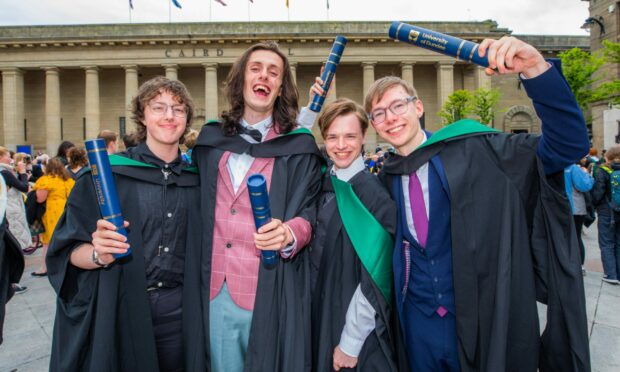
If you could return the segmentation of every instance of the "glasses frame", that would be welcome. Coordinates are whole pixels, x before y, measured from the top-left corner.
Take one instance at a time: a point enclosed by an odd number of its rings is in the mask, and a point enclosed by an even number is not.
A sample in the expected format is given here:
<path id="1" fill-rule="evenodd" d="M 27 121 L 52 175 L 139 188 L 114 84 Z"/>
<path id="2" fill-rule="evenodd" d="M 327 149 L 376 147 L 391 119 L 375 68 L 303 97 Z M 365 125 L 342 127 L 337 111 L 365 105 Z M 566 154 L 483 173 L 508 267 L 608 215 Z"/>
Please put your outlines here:
<path id="1" fill-rule="evenodd" d="M 163 116 L 167 113 L 169 108 L 171 110 L 174 117 L 181 118 L 186 118 L 188 114 L 187 109 L 187 105 L 183 104 L 179 104 L 171 105 L 161 102 L 148 102 L 147 105 L 151 110 L 153 114 L 159 116 Z M 152 105 L 164 105 L 165 107 L 165 111 L 161 113 L 156 112 L 153 107 Z M 176 111 L 175 113 L 174 107 L 177 106 L 183 106 L 184 110 L 183 115 L 178 115 Z"/>
<path id="2" fill-rule="evenodd" d="M 381 110 L 385 114 L 387 119 L 387 110 L 393 113 L 392 114 L 400 116 L 408 112 L 408 104 L 417 100 L 417 96 L 410 96 L 400 99 L 396 99 L 390 103 L 386 109 L 378 109 L 373 111 L 377 111 Z M 399 113 L 395 112 L 392 108 L 394 104 L 400 102 L 405 102 L 405 111 Z M 369 113 L 367 118 L 375 124 L 381 124 L 385 121 L 385 117 L 382 121 L 378 122 L 375 120 L 373 113 Z"/>

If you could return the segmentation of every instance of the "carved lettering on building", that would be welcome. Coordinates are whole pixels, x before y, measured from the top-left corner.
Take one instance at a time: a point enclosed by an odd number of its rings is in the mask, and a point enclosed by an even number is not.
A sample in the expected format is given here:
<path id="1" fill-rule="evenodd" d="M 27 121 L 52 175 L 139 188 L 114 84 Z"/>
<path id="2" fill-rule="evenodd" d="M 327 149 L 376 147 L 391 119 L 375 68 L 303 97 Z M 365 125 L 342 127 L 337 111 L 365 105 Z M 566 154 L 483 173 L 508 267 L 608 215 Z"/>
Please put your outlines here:
<path id="1" fill-rule="evenodd" d="M 220 48 L 214 49 L 209 49 L 205 48 L 203 49 L 166 49 L 164 52 L 166 58 L 181 58 L 204 57 L 215 56 L 220 57 L 224 56 L 224 50 Z"/>

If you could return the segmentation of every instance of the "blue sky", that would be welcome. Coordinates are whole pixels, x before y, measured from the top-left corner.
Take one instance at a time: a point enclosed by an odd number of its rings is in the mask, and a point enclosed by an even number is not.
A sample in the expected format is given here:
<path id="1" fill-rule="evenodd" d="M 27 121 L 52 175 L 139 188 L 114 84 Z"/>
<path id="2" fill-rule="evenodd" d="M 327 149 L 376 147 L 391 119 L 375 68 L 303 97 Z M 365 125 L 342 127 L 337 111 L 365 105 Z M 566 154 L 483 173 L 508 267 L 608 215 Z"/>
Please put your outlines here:
<path id="1" fill-rule="evenodd" d="M 134 9 L 131 13 L 131 21 L 135 23 L 168 22 L 170 18 L 174 22 L 261 21 L 282 21 L 365 20 L 388 21 L 398 20 L 413 21 L 477 21 L 492 19 L 498 22 L 499 26 L 511 29 L 517 34 L 588 35 L 580 27 L 588 16 L 589 2 L 578 0 L 518 0 L 506 1 L 474 0 L 429 1 L 407 0 L 329 0 L 330 10 L 326 9 L 326 0 L 289 0 L 289 10 L 285 5 L 286 0 L 254 0 L 253 4 L 246 0 L 222 0 L 229 5 L 225 7 L 212 0 L 178 0 L 184 9 L 172 7 L 169 14 L 169 0 L 133 0 Z M 0 25 L 82 24 L 101 23 L 128 23 L 130 19 L 128 0 L 87 1 L 63 0 L 0 0 Z"/>

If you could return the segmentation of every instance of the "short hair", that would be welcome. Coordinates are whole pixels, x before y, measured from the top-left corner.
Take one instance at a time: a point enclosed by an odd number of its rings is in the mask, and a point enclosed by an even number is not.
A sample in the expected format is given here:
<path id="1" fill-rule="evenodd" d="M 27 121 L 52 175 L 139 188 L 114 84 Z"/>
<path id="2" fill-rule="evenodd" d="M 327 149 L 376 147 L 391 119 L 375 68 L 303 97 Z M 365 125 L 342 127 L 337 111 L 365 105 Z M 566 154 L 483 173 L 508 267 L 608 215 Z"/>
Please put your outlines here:
<path id="1" fill-rule="evenodd" d="M 194 113 L 194 105 L 190 94 L 185 85 L 181 82 L 177 80 L 172 80 L 162 76 L 156 76 L 141 85 L 136 96 L 132 100 L 132 119 L 136 125 L 136 135 L 138 142 L 142 142 L 146 140 L 147 132 L 146 127 L 142 122 L 144 119 L 144 108 L 152 99 L 165 92 L 170 94 L 181 103 L 185 105 L 187 109 L 186 126 L 184 133 L 179 139 L 179 143 L 183 143 L 184 137 L 190 129 Z"/>
<path id="2" fill-rule="evenodd" d="M 398 77 L 394 76 L 387 76 L 382 78 L 375 81 L 369 88 L 366 94 L 365 99 L 364 108 L 368 114 L 372 109 L 372 105 L 373 101 L 377 100 L 381 100 L 384 94 L 390 89 L 395 86 L 400 86 L 404 88 L 407 93 L 411 96 L 417 96 L 417 92 L 413 86 L 408 82 Z"/>
<path id="3" fill-rule="evenodd" d="M 606 159 L 608 163 L 620 162 L 620 145 L 615 145 L 606 151 L 605 155 L 605 159 Z"/>
<path id="4" fill-rule="evenodd" d="M 69 174 L 64 165 L 58 157 L 55 157 L 48 160 L 45 169 L 45 175 L 58 177 L 64 180 L 67 180 L 71 178 L 70 174 Z"/>
<path id="5" fill-rule="evenodd" d="M 10 151 L 5 147 L 0 146 L 0 157 L 2 157 L 8 154 L 10 154 Z"/>
<path id="6" fill-rule="evenodd" d="M 137 146 L 140 143 L 138 142 L 136 132 L 129 132 L 131 133 L 127 133 L 122 136 L 122 140 L 126 149 L 128 148 Z"/>
<path id="7" fill-rule="evenodd" d="M 23 152 L 18 152 L 13 155 L 13 158 L 16 164 L 21 161 L 24 161 L 25 163 L 25 159 L 30 156 L 30 155 Z"/>
<path id="8" fill-rule="evenodd" d="M 299 99 L 297 89 L 293 78 L 288 59 L 284 53 L 280 50 L 277 43 L 272 41 L 262 43 L 258 43 L 251 46 L 235 61 L 227 77 L 225 84 L 225 94 L 230 106 L 229 110 L 222 112 L 222 130 L 225 135 L 234 135 L 238 132 L 240 124 L 239 123 L 243 115 L 245 107 L 245 101 L 243 95 L 243 91 L 245 80 L 245 71 L 249 60 L 253 52 L 262 50 L 272 52 L 279 56 L 283 62 L 282 81 L 280 95 L 276 98 L 273 109 L 273 120 L 275 132 L 285 134 L 293 130 L 297 124 L 296 120 L 299 109 Z"/>
<path id="9" fill-rule="evenodd" d="M 368 118 L 362 107 L 352 100 L 347 98 L 340 98 L 333 102 L 326 105 L 318 119 L 318 123 L 321 135 L 324 139 L 333 122 L 338 117 L 350 114 L 354 114 L 359 121 L 362 134 L 365 135 L 368 127 Z"/>
<path id="10" fill-rule="evenodd" d="M 596 148 L 592 147 L 591 149 L 590 147 L 589 154 L 591 156 L 597 156 L 598 154 L 598 150 Z"/>
<path id="11" fill-rule="evenodd" d="M 97 138 L 100 139 L 98 138 L 104 139 L 106 148 L 111 142 L 116 142 L 118 137 L 118 135 L 114 132 L 110 130 L 103 130 L 98 134 Z"/>
<path id="12" fill-rule="evenodd" d="M 191 149 L 195 146 L 199 133 L 197 130 L 191 129 L 187 134 L 185 138 L 185 145 L 187 149 Z"/>
<path id="13" fill-rule="evenodd" d="M 72 148 L 67 152 L 67 156 L 68 164 L 71 168 L 82 167 L 87 166 L 88 162 L 86 150 L 82 147 L 76 147 L 78 146 Z"/>

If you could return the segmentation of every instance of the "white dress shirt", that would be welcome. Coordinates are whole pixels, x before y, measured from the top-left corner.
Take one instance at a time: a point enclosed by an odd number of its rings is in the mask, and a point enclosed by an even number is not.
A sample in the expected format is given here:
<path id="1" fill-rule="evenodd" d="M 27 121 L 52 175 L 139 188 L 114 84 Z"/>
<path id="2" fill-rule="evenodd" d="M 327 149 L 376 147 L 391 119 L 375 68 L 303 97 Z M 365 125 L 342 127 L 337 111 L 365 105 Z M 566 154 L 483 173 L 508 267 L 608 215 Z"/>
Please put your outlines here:
<path id="1" fill-rule="evenodd" d="M 367 300 L 362 292 L 360 285 L 358 285 L 349 304 L 345 319 L 345 325 L 344 325 L 339 344 L 340 349 L 346 354 L 353 357 L 358 357 L 361 350 L 366 339 L 375 327 L 375 318 L 376 312 L 372 305 Z M 340 169 L 333 168 L 332 173 L 340 180 L 347 182 L 354 176 L 361 171 L 365 170 L 365 165 L 361 154 L 348 168 Z"/>

